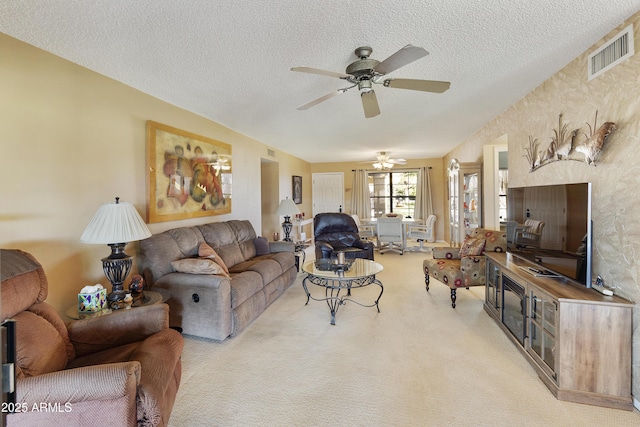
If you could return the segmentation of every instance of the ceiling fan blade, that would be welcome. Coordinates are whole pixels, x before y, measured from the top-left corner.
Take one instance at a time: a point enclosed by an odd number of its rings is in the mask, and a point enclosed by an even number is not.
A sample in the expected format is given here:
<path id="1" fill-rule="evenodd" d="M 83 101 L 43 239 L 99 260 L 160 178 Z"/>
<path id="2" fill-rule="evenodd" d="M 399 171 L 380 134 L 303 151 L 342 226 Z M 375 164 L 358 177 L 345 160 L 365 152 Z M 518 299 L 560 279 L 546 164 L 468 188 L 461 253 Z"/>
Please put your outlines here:
<path id="1" fill-rule="evenodd" d="M 442 93 L 449 89 L 451 84 L 450 82 L 429 80 L 409 79 L 387 79 L 382 83 L 387 87 L 406 89 L 438 93 Z"/>
<path id="2" fill-rule="evenodd" d="M 365 115 L 366 118 L 374 117 L 380 114 L 379 106 L 377 100 L 377 98 L 374 91 L 372 90 L 370 91 L 361 93 L 361 97 Z"/>
<path id="3" fill-rule="evenodd" d="M 406 160 L 404 159 L 388 159 L 387 162 L 395 164 L 403 165 L 406 164 Z"/>
<path id="4" fill-rule="evenodd" d="M 306 110 L 316 105 L 329 99 L 346 91 L 345 89 L 339 89 L 339 90 L 329 93 L 308 103 L 297 108 L 297 110 Z"/>
<path id="5" fill-rule="evenodd" d="M 329 71 L 318 69 L 307 67 L 292 67 L 291 71 L 307 73 L 326 76 L 339 78 L 344 79 L 351 77 L 351 76 L 347 74 Z"/>
<path id="6" fill-rule="evenodd" d="M 424 48 L 408 44 L 384 60 L 374 68 L 376 72 L 384 75 L 389 73 L 429 54 Z"/>

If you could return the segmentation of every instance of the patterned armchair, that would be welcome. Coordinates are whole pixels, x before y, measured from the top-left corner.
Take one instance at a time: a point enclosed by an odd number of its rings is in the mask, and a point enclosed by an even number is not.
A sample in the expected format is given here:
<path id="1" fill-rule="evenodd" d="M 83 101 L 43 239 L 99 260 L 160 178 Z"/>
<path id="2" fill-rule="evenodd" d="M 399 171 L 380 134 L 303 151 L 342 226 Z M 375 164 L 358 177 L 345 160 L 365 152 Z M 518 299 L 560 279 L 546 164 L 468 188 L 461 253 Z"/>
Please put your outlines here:
<path id="1" fill-rule="evenodd" d="M 506 252 L 506 232 L 488 230 L 481 228 L 476 228 L 471 233 L 460 248 L 451 248 L 439 247 L 433 248 L 433 257 L 423 260 L 423 268 L 425 275 L 426 290 L 429 291 L 430 276 L 450 287 L 452 307 L 456 307 L 456 292 L 458 288 L 468 288 L 472 286 L 485 286 L 485 273 L 486 263 L 485 252 Z"/>

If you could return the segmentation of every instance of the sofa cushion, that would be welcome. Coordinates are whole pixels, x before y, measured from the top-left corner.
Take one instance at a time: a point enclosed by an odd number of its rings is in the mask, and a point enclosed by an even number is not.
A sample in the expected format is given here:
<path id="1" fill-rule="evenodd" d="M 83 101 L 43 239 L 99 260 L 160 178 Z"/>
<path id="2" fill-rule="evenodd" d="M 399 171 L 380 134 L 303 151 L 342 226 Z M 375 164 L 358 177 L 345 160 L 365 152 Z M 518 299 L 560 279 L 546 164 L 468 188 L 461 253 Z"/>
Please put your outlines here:
<path id="1" fill-rule="evenodd" d="M 461 261 L 456 259 L 425 259 L 423 263 L 425 274 L 429 274 L 434 278 L 444 283 L 453 289 L 464 286 L 463 275 L 460 266 Z"/>
<path id="2" fill-rule="evenodd" d="M 230 272 L 232 273 L 236 272 L 251 271 L 257 272 L 261 277 L 261 282 L 263 286 L 268 283 L 269 283 L 278 277 L 283 273 L 283 270 L 280 263 L 273 259 L 271 259 L 269 255 L 264 255 L 259 257 L 255 257 L 247 261 L 238 264 L 231 268 Z"/>
<path id="3" fill-rule="evenodd" d="M 264 237 L 257 237 L 254 241 L 256 252 L 256 256 L 265 255 L 270 253 L 270 249 L 268 240 Z"/>
<path id="4" fill-rule="evenodd" d="M 176 260 L 171 263 L 172 267 L 178 272 L 193 274 L 207 274 L 226 275 L 228 278 L 228 274 L 224 272 L 223 268 L 213 260 L 208 258 L 185 258 L 187 259 Z"/>
<path id="5" fill-rule="evenodd" d="M 254 257 L 255 255 L 255 245 L 253 241 L 257 237 L 251 223 L 247 220 L 231 220 L 220 223 L 213 223 L 197 226 L 203 236 L 205 241 L 213 248 L 224 261 L 228 268 Z"/>
<path id="6" fill-rule="evenodd" d="M 264 286 L 260 274 L 254 271 L 244 271 L 233 276 L 233 280 L 230 281 L 231 295 L 231 308 L 234 309 L 249 299 L 255 294 L 262 291 Z"/>
<path id="7" fill-rule="evenodd" d="M 485 252 L 506 252 L 506 231 L 501 231 L 489 230 L 481 228 L 477 228 L 471 231 L 471 237 L 485 239 L 486 243 L 484 249 Z"/>
<path id="8" fill-rule="evenodd" d="M 224 261 L 216 252 L 210 245 L 203 241 L 198 248 L 198 257 L 208 258 L 214 260 L 221 267 L 228 276 L 229 271 L 227 266 Z"/>
<path id="9" fill-rule="evenodd" d="M 474 256 L 481 255 L 486 244 L 486 240 L 484 239 L 467 236 L 464 241 L 460 248 L 460 257 L 468 256 L 472 255 Z"/>

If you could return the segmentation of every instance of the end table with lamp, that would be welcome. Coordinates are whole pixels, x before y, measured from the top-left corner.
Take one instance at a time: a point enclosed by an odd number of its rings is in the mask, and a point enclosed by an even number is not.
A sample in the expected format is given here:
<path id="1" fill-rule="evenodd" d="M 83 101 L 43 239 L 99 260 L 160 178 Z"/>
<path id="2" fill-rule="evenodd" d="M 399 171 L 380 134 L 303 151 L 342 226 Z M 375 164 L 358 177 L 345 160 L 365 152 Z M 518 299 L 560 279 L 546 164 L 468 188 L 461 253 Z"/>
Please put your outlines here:
<path id="1" fill-rule="evenodd" d="M 132 267 L 132 257 L 124 252 L 126 243 L 141 240 L 150 237 L 151 233 L 133 205 L 127 202 L 120 202 L 117 196 L 114 203 L 103 204 L 94 216 L 84 231 L 81 237 L 82 242 L 92 244 L 108 244 L 111 248 L 111 255 L 102 259 L 104 273 L 112 285 L 112 291 L 107 298 L 109 305 L 113 308 L 118 308 L 124 299 L 126 294 L 123 284 Z"/>
<path id="2" fill-rule="evenodd" d="M 119 310 L 113 310 L 107 306 L 101 310 L 93 312 L 80 312 L 78 309 L 78 304 L 69 307 L 65 312 L 66 316 L 71 319 L 76 320 L 84 319 L 108 315 L 112 313 L 121 312 L 129 309 L 126 308 Z M 135 307 L 159 304 L 164 301 L 163 295 L 158 292 L 145 290 L 144 293 L 144 300 L 138 305 L 132 305 L 130 309 L 135 309 Z"/>
<path id="3" fill-rule="evenodd" d="M 301 213 L 293 201 L 287 197 L 281 201 L 276 213 L 279 216 L 284 216 L 284 221 L 282 225 L 285 236 L 283 240 L 289 242 L 293 241 L 290 236 L 293 226 L 293 224 L 290 219 L 295 216 Z"/>

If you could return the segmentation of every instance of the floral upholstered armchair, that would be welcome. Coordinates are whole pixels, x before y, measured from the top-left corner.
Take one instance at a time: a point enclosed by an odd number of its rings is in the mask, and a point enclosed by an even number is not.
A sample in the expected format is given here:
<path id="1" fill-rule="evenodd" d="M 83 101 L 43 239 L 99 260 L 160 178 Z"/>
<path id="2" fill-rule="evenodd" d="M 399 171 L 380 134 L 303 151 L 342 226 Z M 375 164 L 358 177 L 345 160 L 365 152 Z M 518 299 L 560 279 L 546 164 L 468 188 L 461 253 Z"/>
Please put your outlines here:
<path id="1" fill-rule="evenodd" d="M 484 252 L 506 252 L 506 232 L 475 228 L 467 238 L 460 248 L 442 247 L 433 248 L 433 257 L 423 260 L 423 268 L 425 275 L 425 282 L 427 291 L 429 290 L 430 276 L 450 287 L 452 307 L 456 307 L 456 292 L 458 288 L 468 288 L 472 286 L 485 286 L 485 278 L 486 260 Z"/>

